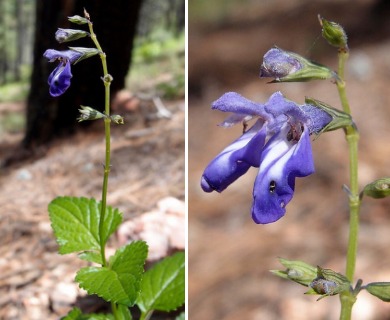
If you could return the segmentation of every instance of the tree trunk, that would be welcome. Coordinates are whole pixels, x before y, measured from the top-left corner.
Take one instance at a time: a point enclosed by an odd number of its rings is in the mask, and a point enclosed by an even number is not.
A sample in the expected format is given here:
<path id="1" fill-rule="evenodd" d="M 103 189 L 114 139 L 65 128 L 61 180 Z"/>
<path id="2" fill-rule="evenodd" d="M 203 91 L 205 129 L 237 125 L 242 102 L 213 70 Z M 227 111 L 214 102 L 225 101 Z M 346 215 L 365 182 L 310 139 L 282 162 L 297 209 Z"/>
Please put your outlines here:
<path id="1" fill-rule="evenodd" d="M 54 35 L 58 27 L 64 28 L 85 29 L 85 26 L 78 26 L 67 21 L 67 16 L 78 15 L 83 16 L 83 7 L 87 10 L 94 25 L 94 30 L 103 49 L 107 56 L 109 72 L 114 78 L 111 87 L 111 92 L 114 93 L 125 86 L 125 78 L 129 69 L 134 38 L 136 34 L 137 22 L 142 0 L 118 0 L 114 1 L 98 0 L 67 0 L 59 1 L 37 0 L 36 17 L 36 24 L 33 68 L 30 93 L 27 104 L 27 120 L 26 133 L 23 144 L 27 148 L 46 143 L 56 136 L 73 133 L 76 127 L 81 125 L 76 122 L 80 104 L 87 105 L 100 110 L 104 110 L 104 88 L 101 78 L 103 73 L 99 56 L 95 56 L 72 66 L 72 72 L 73 76 L 70 87 L 60 98 L 52 98 L 49 94 L 49 88 L 47 81 L 49 75 L 56 65 L 49 62 L 42 56 L 46 49 L 65 49 L 69 46 L 93 47 L 92 40 L 86 38 L 60 45 L 55 41 Z"/>

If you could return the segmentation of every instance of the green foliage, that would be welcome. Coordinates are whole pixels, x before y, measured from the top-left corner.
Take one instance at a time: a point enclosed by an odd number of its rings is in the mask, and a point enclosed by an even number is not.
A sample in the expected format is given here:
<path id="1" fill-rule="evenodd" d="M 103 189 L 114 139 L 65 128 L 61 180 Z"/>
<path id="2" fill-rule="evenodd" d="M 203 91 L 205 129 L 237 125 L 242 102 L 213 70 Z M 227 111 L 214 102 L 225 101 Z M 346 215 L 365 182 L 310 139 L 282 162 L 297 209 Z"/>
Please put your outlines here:
<path id="1" fill-rule="evenodd" d="M 137 39 L 133 53 L 133 62 L 131 70 L 127 80 L 127 85 L 131 87 L 135 91 L 147 88 L 156 88 L 159 94 L 167 98 L 175 98 L 184 96 L 185 78 L 185 67 L 184 57 L 185 37 L 183 32 L 178 36 L 171 32 L 161 31 L 159 33 L 155 33 L 147 39 Z"/>
<path id="2" fill-rule="evenodd" d="M 95 254 L 84 254 L 83 259 L 94 262 L 102 263 L 102 256 L 99 260 L 97 254 L 100 250 L 100 240 L 99 231 L 100 211 L 101 205 L 94 199 L 71 197 L 58 197 L 49 204 L 48 210 L 53 229 L 59 245 L 59 252 L 62 254 L 84 251 L 88 251 L 95 252 Z M 104 218 L 103 230 L 104 232 L 102 242 L 104 245 L 110 236 L 116 229 L 122 221 L 122 216 L 116 208 L 115 210 L 108 206 Z"/>
<path id="3" fill-rule="evenodd" d="M 79 308 L 73 308 L 66 316 L 61 318 L 61 320 L 114 320 L 114 317 L 110 314 L 83 314 Z"/>
<path id="4" fill-rule="evenodd" d="M 61 320 L 113 320 L 114 318 L 112 315 L 108 314 L 82 314 L 82 311 L 78 308 L 73 308 L 66 316 L 61 318 Z"/>
<path id="5" fill-rule="evenodd" d="M 140 285 L 144 264 L 147 256 L 148 248 L 146 243 L 142 241 L 137 241 L 117 250 L 114 256 L 110 260 L 110 267 L 87 267 L 80 269 L 76 276 L 76 280 L 80 285 L 80 287 L 86 290 L 90 294 L 96 294 L 105 300 L 129 306 L 133 306 L 140 290 Z"/>
<path id="6" fill-rule="evenodd" d="M 119 304 L 117 307 L 116 320 L 131 320 L 132 318 L 129 308 L 127 306 Z"/>
<path id="7" fill-rule="evenodd" d="M 10 83 L 0 86 L 0 102 L 5 102 L 24 101 L 27 97 L 27 96 L 29 88 L 29 84 L 26 80 L 25 82 L 16 82 Z"/>
<path id="8" fill-rule="evenodd" d="M 150 270 L 146 271 L 141 283 L 141 292 L 136 302 L 140 309 L 145 314 L 153 310 L 168 311 L 175 310 L 183 304 L 185 300 L 185 254 L 181 252 L 170 257 L 166 258 L 153 266 Z"/>
<path id="9" fill-rule="evenodd" d="M 185 313 L 183 312 L 174 319 L 176 320 L 184 320 L 185 318 Z"/>

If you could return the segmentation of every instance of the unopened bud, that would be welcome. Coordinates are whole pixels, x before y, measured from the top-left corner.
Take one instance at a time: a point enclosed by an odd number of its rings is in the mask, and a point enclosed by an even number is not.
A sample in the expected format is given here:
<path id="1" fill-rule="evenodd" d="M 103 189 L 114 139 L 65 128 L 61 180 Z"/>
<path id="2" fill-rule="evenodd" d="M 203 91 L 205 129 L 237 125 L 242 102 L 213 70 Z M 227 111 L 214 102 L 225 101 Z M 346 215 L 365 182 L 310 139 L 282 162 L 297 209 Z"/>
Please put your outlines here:
<path id="1" fill-rule="evenodd" d="M 330 44 L 333 46 L 343 49 L 348 49 L 347 42 L 347 36 L 344 30 L 338 23 L 326 20 L 319 15 L 318 18 L 320 23 L 322 27 L 322 35 L 328 42 Z"/>
<path id="2" fill-rule="evenodd" d="M 339 78 L 335 72 L 324 66 L 310 61 L 296 53 L 285 51 L 277 47 L 271 49 L 264 55 L 263 62 L 260 69 L 260 77 L 270 77 L 275 79 L 270 82 L 300 82 L 314 80 L 322 80 L 332 78 Z"/>
<path id="3" fill-rule="evenodd" d="M 364 287 L 369 293 L 377 297 L 383 301 L 388 302 L 390 302 L 390 282 L 373 282 L 375 283 L 370 283 Z"/>
<path id="4" fill-rule="evenodd" d="M 72 29 L 66 29 L 58 28 L 57 32 L 55 33 L 55 37 L 58 42 L 60 43 L 67 42 L 79 39 L 85 37 L 89 35 L 89 33 L 85 31 Z"/>
<path id="5" fill-rule="evenodd" d="M 270 270 L 273 274 L 283 278 L 291 280 L 307 287 L 317 276 L 317 268 L 306 263 L 301 261 L 294 260 L 290 260 L 279 258 L 280 263 L 287 269 L 285 270 Z"/>
<path id="6" fill-rule="evenodd" d="M 124 124 L 124 118 L 122 116 L 118 115 L 114 115 L 110 116 L 111 120 L 117 124 Z"/>
<path id="7" fill-rule="evenodd" d="M 78 15 L 73 15 L 75 16 L 68 17 L 68 20 L 73 23 L 81 25 L 83 24 L 87 24 L 88 23 L 88 19 L 85 18 Z"/>
<path id="8" fill-rule="evenodd" d="M 312 281 L 309 286 L 312 290 L 305 293 L 308 294 L 318 294 L 323 296 L 318 299 L 319 300 L 325 297 L 334 295 L 339 294 L 351 289 L 351 284 L 345 276 L 330 269 L 323 269 L 317 265 L 317 278 Z"/>
<path id="9" fill-rule="evenodd" d="M 80 115 L 78 119 L 77 117 L 78 122 L 80 122 L 88 120 L 94 120 L 106 117 L 106 115 L 88 106 L 84 106 L 80 105 L 81 109 L 79 109 Z"/>
<path id="10" fill-rule="evenodd" d="M 383 178 L 376 180 L 369 184 L 365 186 L 364 191 L 363 189 L 363 194 L 373 198 L 382 198 L 386 197 L 390 195 L 390 179 L 388 176 L 387 178 Z"/>

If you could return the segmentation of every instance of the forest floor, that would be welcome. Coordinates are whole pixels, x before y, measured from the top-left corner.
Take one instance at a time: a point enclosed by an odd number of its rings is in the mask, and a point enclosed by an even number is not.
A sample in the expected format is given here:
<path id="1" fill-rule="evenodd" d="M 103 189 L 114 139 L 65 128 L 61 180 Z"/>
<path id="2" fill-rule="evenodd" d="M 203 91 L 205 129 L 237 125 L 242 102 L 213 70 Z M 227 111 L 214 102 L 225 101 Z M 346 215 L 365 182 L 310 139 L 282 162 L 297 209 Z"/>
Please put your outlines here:
<path id="1" fill-rule="evenodd" d="M 328 320 L 339 319 L 339 297 L 335 296 L 316 301 L 318 297 L 303 295 L 307 288 L 275 277 L 268 270 L 285 268 L 278 262 L 278 257 L 294 260 L 300 260 L 344 273 L 348 228 L 348 198 L 341 185 L 348 184 L 348 150 L 342 130 L 324 134 L 312 142 L 316 171 L 312 176 L 297 179 L 294 197 L 287 207 L 287 214 L 275 223 L 268 225 L 256 225 L 251 218 L 252 189 L 257 170 L 252 169 L 222 193 L 204 193 L 199 186 L 200 178 L 205 167 L 218 153 L 241 134 L 242 126 L 227 129 L 216 126 L 227 116 L 221 112 L 212 111 L 209 106 L 225 92 L 235 91 L 254 101 L 265 103 L 273 92 L 280 90 L 290 100 L 302 103 L 307 95 L 336 107 L 340 106 L 336 86 L 330 81 L 317 81 L 306 83 L 267 84 L 271 79 L 258 79 L 259 69 L 264 53 L 275 45 L 287 50 L 296 52 L 337 70 L 337 49 L 328 46 L 322 38 L 317 18 L 318 13 L 331 20 L 340 22 L 346 29 L 350 37 L 350 59 L 347 66 L 347 93 L 360 135 L 359 166 L 359 187 L 381 177 L 389 176 L 390 136 L 390 51 L 388 10 L 374 10 L 373 1 L 357 1 L 352 7 L 348 1 L 247 1 L 245 6 L 238 1 L 235 8 L 220 10 L 221 17 L 212 23 L 190 17 L 189 40 L 189 295 L 189 320 L 217 319 L 222 320 L 300 320 L 313 319 Z M 378 281 L 390 281 L 390 198 L 377 200 L 365 198 L 361 210 L 361 221 L 355 281 L 360 278 L 366 283 Z M 358 295 L 353 315 L 353 320 L 390 320 L 390 305 L 365 292 Z"/>
<path id="2" fill-rule="evenodd" d="M 39 158 L 0 168 L 0 319 L 57 319 L 67 313 L 73 305 L 81 306 L 86 312 L 97 312 L 106 306 L 95 299 L 86 299 L 84 294 L 73 281 L 77 270 L 87 264 L 73 255 L 60 256 L 51 228 L 47 208 L 49 202 L 57 196 L 82 196 L 100 199 L 104 156 L 104 129 L 101 121 L 97 121 L 90 129 L 64 139 L 53 141 L 51 145 L 41 149 Z M 134 238 L 142 238 L 140 231 L 150 228 L 161 241 L 151 246 L 150 250 L 155 260 L 176 250 L 184 248 L 185 219 L 184 214 L 184 116 L 185 112 L 184 100 L 163 101 L 172 117 L 152 121 L 146 128 L 140 113 L 125 114 L 125 125 L 112 127 L 112 169 L 109 182 L 108 205 L 120 209 L 126 222 L 110 242 L 108 252 Z M 2 132 L 0 147 L 1 163 L 16 150 L 23 136 L 20 132 Z M 164 234 L 164 226 L 155 221 L 142 221 L 141 217 L 150 212 L 173 215 L 177 227 L 168 235 Z M 0 117 L 10 112 L 24 114 L 24 103 L 2 103 L 0 107 Z M 162 315 L 157 315 L 156 319 L 167 319 Z M 176 235 L 176 239 L 171 239 L 172 234 Z"/>

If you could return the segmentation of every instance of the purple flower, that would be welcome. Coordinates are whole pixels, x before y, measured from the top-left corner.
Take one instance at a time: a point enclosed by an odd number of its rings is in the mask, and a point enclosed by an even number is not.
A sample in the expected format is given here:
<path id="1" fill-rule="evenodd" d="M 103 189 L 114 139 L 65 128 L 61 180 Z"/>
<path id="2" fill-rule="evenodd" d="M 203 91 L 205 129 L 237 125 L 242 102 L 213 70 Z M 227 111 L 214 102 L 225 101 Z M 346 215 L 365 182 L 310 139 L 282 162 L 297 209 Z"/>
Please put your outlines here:
<path id="1" fill-rule="evenodd" d="M 48 81 L 49 87 L 49 92 L 51 96 L 56 97 L 61 95 L 69 88 L 70 84 L 70 79 L 72 78 L 71 67 L 70 65 L 79 59 L 82 55 L 81 53 L 71 50 L 62 51 L 58 51 L 53 49 L 49 49 L 45 51 L 44 55 L 50 62 L 59 61 L 58 65 L 52 72 L 49 76 Z"/>
<path id="2" fill-rule="evenodd" d="M 313 105 L 298 105 L 284 98 L 280 92 L 274 93 L 266 104 L 258 104 L 230 91 L 213 103 L 212 108 L 226 112 L 234 112 L 221 125 L 226 127 L 242 121 L 246 124 L 251 119 L 255 119 L 254 124 L 238 139 L 226 148 L 206 167 L 201 180 L 202 189 L 206 192 L 216 191 L 221 192 L 237 179 L 248 171 L 250 167 L 260 168 L 254 184 L 253 194 L 252 217 L 255 222 L 263 224 L 274 222 L 281 218 L 286 212 L 285 208 L 293 196 L 295 184 L 295 178 L 307 176 L 314 172 L 314 165 L 310 141 L 310 134 L 319 132 L 333 120 L 328 113 Z"/>
<path id="3" fill-rule="evenodd" d="M 321 80 L 326 79 L 333 78 L 337 79 L 338 77 L 335 72 L 326 67 L 308 60 L 305 58 L 295 53 L 291 52 L 285 51 L 277 47 L 274 47 L 265 54 L 263 58 L 263 62 L 260 69 L 260 78 L 269 77 L 275 79 L 271 82 L 292 82 L 307 81 L 317 79 Z"/>

